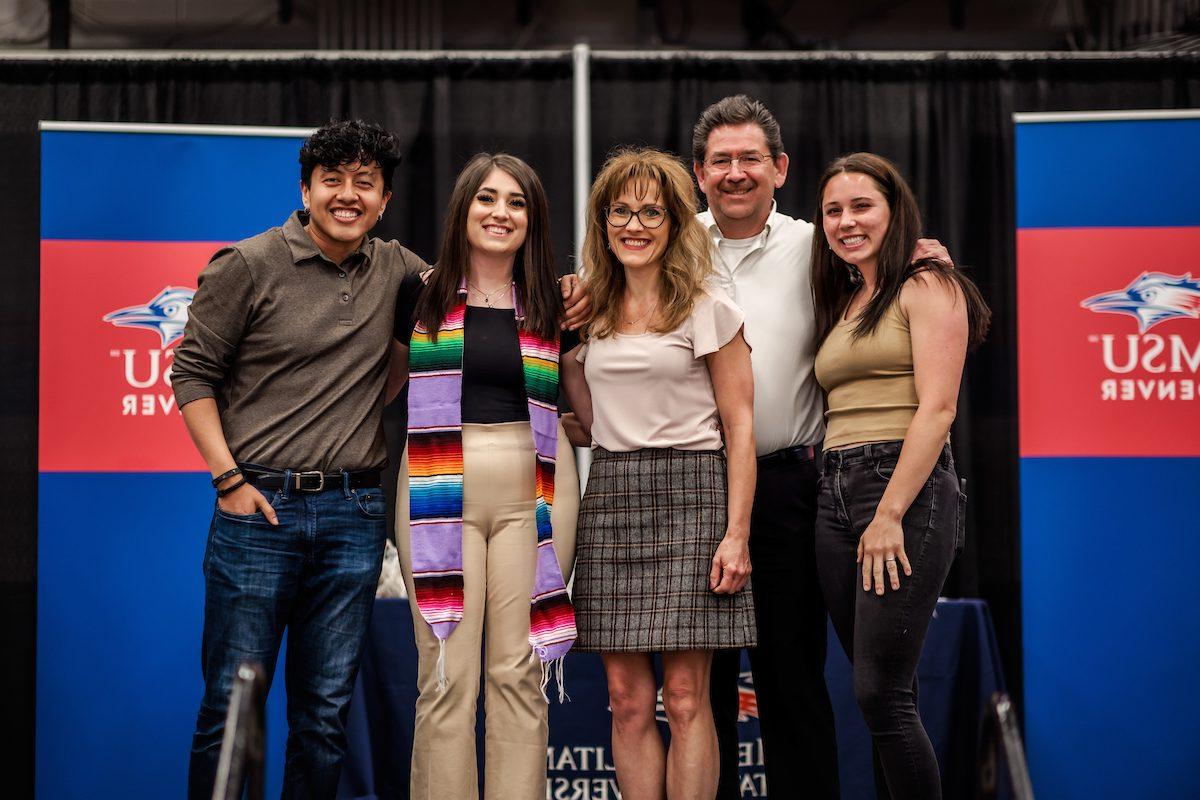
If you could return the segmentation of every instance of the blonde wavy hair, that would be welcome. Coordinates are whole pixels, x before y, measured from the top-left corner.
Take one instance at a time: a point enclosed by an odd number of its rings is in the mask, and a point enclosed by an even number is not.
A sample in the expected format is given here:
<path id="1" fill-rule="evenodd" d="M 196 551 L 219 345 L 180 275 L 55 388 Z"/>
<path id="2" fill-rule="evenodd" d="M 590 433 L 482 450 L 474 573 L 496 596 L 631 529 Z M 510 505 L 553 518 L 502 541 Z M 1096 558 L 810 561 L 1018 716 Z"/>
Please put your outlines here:
<path id="1" fill-rule="evenodd" d="M 629 186 L 639 199 L 658 193 L 660 203 L 667 213 L 670 226 L 668 244 L 662 260 L 658 322 L 649 329 L 659 333 L 674 330 L 690 315 L 696 298 L 712 271 L 709 236 L 696 217 L 698 207 L 691 175 L 681 161 L 658 149 L 639 147 L 618 150 L 609 157 L 594 181 L 587 206 L 587 225 L 583 253 L 583 262 L 595 314 L 588 330 L 590 336 L 604 338 L 615 332 L 621 313 L 621 303 L 626 284 L 623 266 L 608 246 L 606 210 Z"/>

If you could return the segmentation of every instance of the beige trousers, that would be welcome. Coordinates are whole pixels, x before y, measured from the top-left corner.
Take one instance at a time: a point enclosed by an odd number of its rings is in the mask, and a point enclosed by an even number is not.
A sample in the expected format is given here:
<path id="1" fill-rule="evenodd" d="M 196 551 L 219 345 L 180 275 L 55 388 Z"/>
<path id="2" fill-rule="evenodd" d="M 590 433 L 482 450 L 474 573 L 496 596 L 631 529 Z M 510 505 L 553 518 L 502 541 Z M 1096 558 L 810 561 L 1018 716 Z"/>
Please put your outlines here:
<path id="1" fill-rule="evenodd" d="M 534 518 L 535 452 L 528 422 L 489 425 L 463 424 L 464 487 L 463 519 L 464 617 L 446 643 L 445 667 L 449 688 L 439 693 L 437 686 L 438 642 L 414 603 L 410 601 L 418 653 L 418 689 L 411 771 L 412 800 L 478 800 L 478 784 L 475 733 L 477 696 L 480 683 L 482 645 L 485 676 L 485 763 L 484 792 L 486 800 L 536 800 L 545 796 L 547 757 L 547 706 L 540 689 L 541 667 L 537 659 L 530 660 L 529 615 L 536 560 L 536 526 Z M 564 577 L 569 578 L 574 558 L 579 489 L 573 450 L 560 426 L 552 516 L 555 549 Z M 396 521 L 399 557 L 409 598 L 413 597 L 409 516 L 407 451 L 398 474 Z"/>

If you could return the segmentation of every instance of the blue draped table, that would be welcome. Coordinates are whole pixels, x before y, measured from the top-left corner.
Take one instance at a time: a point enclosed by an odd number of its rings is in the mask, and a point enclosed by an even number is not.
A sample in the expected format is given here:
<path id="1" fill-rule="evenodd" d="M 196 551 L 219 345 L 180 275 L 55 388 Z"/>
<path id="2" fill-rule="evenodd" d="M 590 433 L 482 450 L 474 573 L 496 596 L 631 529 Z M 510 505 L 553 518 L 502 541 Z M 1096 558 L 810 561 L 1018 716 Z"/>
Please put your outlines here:
<path id="1" fill-rule="evenodd" d="M 986 604 L 976 600 L 942 600 L 938 604 L 919 666 L 919 709 L 941 765 L 946 800 L 969 800 L 975 796 L 980 720 L 987 697 L 1004 686 L 994 631 Z M 349 749 L 338 797 L 342 800 L 408 798 L 408 781 L 416 690 L 416 655 L 407 600 L 377 600 L 349 718 Z M 555 700 L 550 705 L 547 798 L 554 800 L 618 800 L 610 744 L 610 717 L 601 660 L 593 654 L 570 654 L 566 661 L 566 686 L 571 702 L 561 705 Z M 826 674 L 837 724 L 843 800 L 874 800 L 869 736 L 854 700 L 851 668 L 831 629 Z M 755 702 L 748 665 L 743 655 L 740 732 L 742 797 L 767 797 Z"/>

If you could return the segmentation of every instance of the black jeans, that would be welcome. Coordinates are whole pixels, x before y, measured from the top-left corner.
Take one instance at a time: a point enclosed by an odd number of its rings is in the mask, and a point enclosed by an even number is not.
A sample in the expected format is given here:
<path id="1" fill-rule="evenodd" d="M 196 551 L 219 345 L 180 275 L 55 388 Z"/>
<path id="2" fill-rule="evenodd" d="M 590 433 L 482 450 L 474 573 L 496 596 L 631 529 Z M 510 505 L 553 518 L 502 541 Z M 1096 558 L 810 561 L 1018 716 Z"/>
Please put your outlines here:
<path id="1" fill-rule="evenodd" d="M 751 522 L 750 549 L 753 568 L 752 585 L 759 645 L 749 651 L 764 751 L 767 786 L 770 797 L 836 800 L 839 796 L 837 753 L 833 714 L 824 676 L 827 636 L 827 618 L 818 580 L 814 537 L 815 529 L 818 473 L 811 458 L 767 458 L 760 462 Z M 721 800 L 739 799 L 737 715 L 740 650 L 727 650 L 714 653 L 711 694 L 719 742 L 721 776 L 717 797 Z"/>
<path id="2" fill-rule="evenodd" d="M 820 487 L 817 528 L 817 558 L 821 584 L 837 635 L 853 665 L 855 696 L 872 736 L 876 794 L 884 800 L 938 800 L 942 794 L 937 759 L 917 712 L 916 671 L 926 633 L 939 595 L 961 540 L 965 498 L 961 492 L 949 446 L 945 446 L 926 482 L 903 518 L 904 548 L 914 573 L 907 577 L 901 572 L 899 592 L 888 587 L 882 596 L 864 590 L 855 552 L 860 538 L 872 519 L 899 457 L 902 442 L 896 441 L 826 452 Z"/>

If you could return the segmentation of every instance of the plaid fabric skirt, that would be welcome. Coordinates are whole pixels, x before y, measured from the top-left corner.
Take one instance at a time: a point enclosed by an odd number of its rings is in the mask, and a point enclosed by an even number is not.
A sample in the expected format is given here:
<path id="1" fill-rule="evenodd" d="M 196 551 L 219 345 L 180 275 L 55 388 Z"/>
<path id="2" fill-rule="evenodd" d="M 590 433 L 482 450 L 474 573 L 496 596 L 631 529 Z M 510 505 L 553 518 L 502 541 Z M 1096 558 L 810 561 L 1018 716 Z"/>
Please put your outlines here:
<path id="1" fill-rule="evenodd" d="M 651 449 L 614 453 L 598 447 L 593 450 L 593 458 L 579 514 L 573 594 L 578 633 L 575 649 L 596 652 L 650 652 L 741 647 L 757 644 L 750 583 L 734 595 L 716 595 L 708 588 L 711 560 L 726 531 L 726 462 L 722 452 Z"/>

